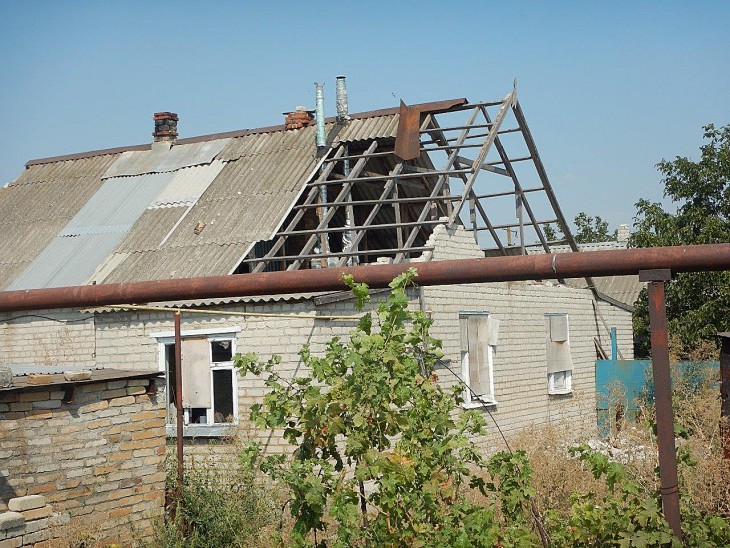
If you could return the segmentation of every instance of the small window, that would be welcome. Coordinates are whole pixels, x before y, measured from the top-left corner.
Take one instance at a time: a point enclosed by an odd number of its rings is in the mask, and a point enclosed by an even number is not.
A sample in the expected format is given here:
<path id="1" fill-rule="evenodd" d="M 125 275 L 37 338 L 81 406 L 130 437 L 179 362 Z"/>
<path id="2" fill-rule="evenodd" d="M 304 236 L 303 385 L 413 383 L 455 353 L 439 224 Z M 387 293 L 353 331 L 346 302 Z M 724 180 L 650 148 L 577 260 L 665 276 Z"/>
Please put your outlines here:
<path id="1" fill-rule="evenodd" d="M 546 314 L 547 326 L 546 344 L 548 393 L 552 395 L 567 394 L 572 391 L 572 376 L 573 366 L 570 348 L 569 326 L 568 315 L 563 313 Z"/>
<path id="2" fill-rule="evenodd" d="M 232 361 L 235 350 L 235 339 L 231 337 L 204 336 L 200 337 L 191 336 L 182 338 L 182 369 L 183 387 L 182 400 L 184 407 L 184 425 L 209 426 L 235 424 L 238 419 L 238 408 L 236 398 L 236 376 Z M 168 424 L 175 424 L 178 399 L 175 389 L 175 343 L 165 342 L 163 355 L 167 381 L 168 407 Z"/>
<path id="3" fill-rule="evenodd" d="M 499 320 L 491 318 L 490 314 L 485 312 L 460 312 L 461 350 L 462 378 L 465 384 L 464 402 L 466 407 L 479 406 L 483 402 L 496 404 L 494 394 L 494 380 L 493 363 L 497 339 Z"/>

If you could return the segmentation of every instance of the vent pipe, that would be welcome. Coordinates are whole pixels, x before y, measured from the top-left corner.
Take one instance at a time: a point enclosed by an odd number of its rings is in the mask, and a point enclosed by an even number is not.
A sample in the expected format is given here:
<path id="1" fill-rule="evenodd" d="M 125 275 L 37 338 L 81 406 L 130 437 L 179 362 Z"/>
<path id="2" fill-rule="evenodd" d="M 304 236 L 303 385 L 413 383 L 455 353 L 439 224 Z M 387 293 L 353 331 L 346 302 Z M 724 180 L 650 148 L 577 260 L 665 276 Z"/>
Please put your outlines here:
<path id="1" fill-rule="evenodd" d="M 336 93 L 337 121 L 340 123 L 346 122 L 349 118 L 348 109 L 348 102 L 346 86 L 346 80 L 344 75 L 340 75 L 336 77 Z M 353 246 L 354 240 L 354 233 L 351 229 L 342 233 L 342 246 L 344 251 L 353 251 L 353 247 L 357 252 L 357 245 Z M 351 204 L 346 206 L 345 211 L 345 228 L 350 229 L 354 228 L 354 209 Z M 350 162 L 347 158 L 342 161 L 343 169 L 343 175 L 348 178 L 350 170 Z M 346 265 L 350 266 L 358 264 L 358 258 L 356 255 L 347 257 Z M 349 157 L 349 147 L 345 145 L 344 155 Z M 351 193 L 349 190 L 347 196 L 347 201 L 351 203 L 352 197 Z"/>
<path id="2" fill-rule="evenodd" d="M 316 109 L 315 113 L 316 119 L 316 142 L 317 150 L 319 155 L 323 154 L 326 144 L 325 121 L 324 107 L 323 84 L 315 83 L 316 89 Z"/>
<path id="3" fill-rule="evenodd" d="M 326 152 L 326 143 L 325 120 L 324 107 L 323 84 L 315 83 L 316 89 L 316 103 L 315 107 L 316 129 L 316 140 L 317 154 L 318 158 L 322 158 Z M 320 224 L 328 213 L 328 208 L 326 205 L 328 196 L 326 183 L 319 186 L 319 201 L 321 205 L 318 209 L 318 217 Z M 326 232 L 319 234 L 319 241 L 314 250 L 315 254 L 327 254 L 329 250 L 328 239 L 328 234 Z M 311 264 L 312 268 L 323 268 L 328 265 L 324 258 L 319 260 L 312 260 Z"/>
<path id="4" fill-rule="evenodd" d="M 348 110 L 348 103 L 345 76 L 341 75 L 336 77 L 336 94 L 337 120 L 341 122 L 349 119 Z"/>

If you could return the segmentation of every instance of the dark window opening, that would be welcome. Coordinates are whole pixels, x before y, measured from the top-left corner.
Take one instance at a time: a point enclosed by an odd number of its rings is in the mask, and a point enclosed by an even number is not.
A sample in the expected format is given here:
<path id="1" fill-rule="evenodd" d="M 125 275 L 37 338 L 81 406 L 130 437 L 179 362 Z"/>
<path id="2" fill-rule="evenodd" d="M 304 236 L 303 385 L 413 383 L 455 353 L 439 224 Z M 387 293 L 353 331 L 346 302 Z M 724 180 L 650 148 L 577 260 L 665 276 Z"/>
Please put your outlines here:
<path id="1" fill-rule="evenodd" d="M 232 385 L 232 378 L 233 370 L 213 370 L 214 420 L 215 423 L 221 423 L 232 422 L 234 419 L 234 405 Z"/>
<path id="2" fill-rule="evenodd" d="M 232 361 L 232 344 L 230 340 L 225 340 L 223 341 L 212 341 L 211 346 L 212 362 L 214 363 L 227 362 Z"/>

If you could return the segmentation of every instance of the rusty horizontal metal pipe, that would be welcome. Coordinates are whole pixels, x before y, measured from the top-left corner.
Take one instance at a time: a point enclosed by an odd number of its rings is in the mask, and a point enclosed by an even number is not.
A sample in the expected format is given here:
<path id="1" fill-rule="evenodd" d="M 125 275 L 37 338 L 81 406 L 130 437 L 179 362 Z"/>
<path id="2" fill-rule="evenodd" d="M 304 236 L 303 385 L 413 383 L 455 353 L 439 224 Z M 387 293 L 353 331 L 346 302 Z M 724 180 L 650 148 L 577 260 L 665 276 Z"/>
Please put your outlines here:
<path id="1" fill-rule="evenodd" d="M 424 286 L 489 282 L 593 277 L 636 274 L 641 270 L 670 269 L 674 272 L 730 270 L 730 244 L 708 244 L 693 246 L 682 246 L 506 257 L 498 257 L 322 269 L 166 280 L 0 292 L 0 312 L 54 308 L 60 308 L 142 303 L 176 300 L 217 298 L 343 290 L 342 274 L 352 274 L 357 281 L 364 282 L 373 288 L 385 287 L 396 276 L 412 266 L 418 271 L 417 283 Z"/>

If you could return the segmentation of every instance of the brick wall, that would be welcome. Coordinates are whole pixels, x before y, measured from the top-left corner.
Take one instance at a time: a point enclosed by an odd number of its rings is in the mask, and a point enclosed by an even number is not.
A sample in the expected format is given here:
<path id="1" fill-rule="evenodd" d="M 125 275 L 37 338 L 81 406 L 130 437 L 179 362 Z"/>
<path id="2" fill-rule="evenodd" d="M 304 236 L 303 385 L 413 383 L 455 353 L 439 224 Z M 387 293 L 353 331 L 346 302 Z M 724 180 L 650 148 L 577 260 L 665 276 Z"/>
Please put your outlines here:
<path id="1" fill-rule="evenodd" d="M 497 405 L 492 412 L 508 434 L 531 424 L 568 422 L 576 434 L 593 433 L 595 428 L 594 337 L 599 339 L 604 348 L 610 351 L 609 335 L 601 316 L 609 327 L 618 327 L 620 347 L 625 357 L 631 357 L 631 314 L 604 303 L 597 303 L 600 316 L 595 313 L 593 296 L 588 290 L 570 288 L 553 283 L 513 282 L 457 286 L 428 287 L 412 294 L 412 307 L 423 306 L 434 313 L 433 335 L 444 340 L 444 348 L 454 368 L 459 369 L 459 310 L 489 311 L 502 321 L 494 364 Z M 241 329 L 236 334 L 237 350 L 242 353 L 253 352 L 264 358 L 276 353 L 282 356 L 281 371 L 286 378 L 302 374 L 298 353 L 303 344 L 309 344 L 314 354 L 323 352 L 326 342 L 335 335 L 347 336 L 357 321 L 329 321 L 306 318 L 303 314 L 338 315 L 357 315 L 351 299 L 318 306 L 311 299 L 274 302 L 242 303 L 210 307 L 222 311 L 220 316 L 183 312 L 182 331 Z M 92 344 L 86 331 L 78 336 L 83 348 L 93 348 L 99 366 L 150 371 L 160 368 L 160 345 L 154 334 L 173 333 L 173 319 L 170 313 L 129 311 L 99 313 L 83 328 L 95 332 Z M 569 314 L 571 347 L 574 364 L 573 393 L 567 396 L 549 396 L 547 392 L 545 312 L 564 312 Z M 284 451 L 289 447 L 277 432 L 262 432 L 247 423 L 248 409 L 263 396 L 265 388 L 261 380 L 249 376 L 238 380 L 239 415 L 241 419 L 239 434 L 262 441 L 272 451 Z M 437 226 L 430 240 L 435 260 L 483 257 L 470 232 Z M 226 311 L 276 313 L 295 316 L 284 318 L 226 315 Z M 444 369 L 440 374 L 444 383 L 456 382 L 454 376 Z M 483 444 L 495 446 L 494 428 Z M 189 450 L 194 453 L 205 443 L 199 442 Z M 13 341 L 9 341 L 8 352 L 14 352 Z M 375 301 L 385 296 L 375 295 Z"/>
<path id="2" fill-rule="evenodd" d="M 84 314 L 68 309 L 5 313 L 0 315 L 0 362 L 42 365 L 54 365 L 60 363 L 93 366 L 95 362 L 95 337 L 94 318 L 92 314 Z"/>
<path id="3" fill-rule="evenodd" d="M 37 548 L 47 548 L 66 545 L 65 539 L 60 538 L 70 521 L 70 516 L 66 513 L 54 512 L 53 508 L 43 495 L 29 495 L 10 499 L 8 511 L 0 513 L 0 548 L 16 548 L 24 546 L 33 546 Z"/>
<path id="4" fill-rule="evenodd" d="M 150 535 L 151 519 L 162 514 L 165 477 L 164 468 L 165 439 L 163 398 L 146 394 L 148 379 L 129 379 L 96 383 L 77 387 L 73 403 L 62 403 L 64 391 L 53 389 L 10 393 L 0 400 L 0 510 L 7 510 L 9 499 L 29 495 L 43 495 L 55 511 L 69 514 L 71 527 L 92 532 L 101 539 L 128 545 L 132 539 Z"/>
<path id="5" fill-rule="evenodd" d="M 233 327 L 240 330 L 235 334 L 237 351 L 241 353 L 256 352 L 263 360 L 274 354 L 282 355 L 281 374 L 288 379 L 303 374 L 298 354 L 303 345 L 309 344 L 314 353 L 323 353 L 326 342 L 336 335 L 345 336 L 355 327 L 358 317 L 351 300 L 316 307 L 312 300 L 272 302 L 257 305 L 246 304 L 224 305 L 211 307 L 222 311 L 221 317 L 182 312 L 181 332 L 211 331 L 230 332 Z M 171 334 L 173 330 L 173 319 L 170 313 L 144 312 L 102 313 L 97 316 L 97 360 L 106 367 L 123 367 L 128 369 L 157 370 L 160 363 L 159 342 L 153 335 Z M 250 375 L 237 381 L 240 424 L 236 434 L 264 443 L 270 452 L 287 451 L 289 446 L 279 432 L 263 432 L 248 421 L 250 406 L 260 401 L 266 390 L 261 378 Z M 188 440 L 188 455 L 207 457 L 210 452 L 205 439 Z M 225 311 L 285 314 L 295 315 L 286 318 L 227 316 Z M 317 320 L 295 316 L 316 313 L 322 315 L 344 315 L 353 316 L 352 320 Z M 213 439 L 214 454 L 230 454 L 230 448 L 225 448 L 225 440 Z"/>
<path id="6" fill-rule="evenodd" d="M 588 290 L 574 289 L 551 282 L 504 282 L 498 283 L 429 287 L 422 288 L 424 307 L 434 312 L 433 336 L 443 340 L 445 356 L 451 363 L 451 369 L 460 375 L 460 336 L 458 320 L 459 311 L 484 311 L 501 320 L 498 343 L 494 359 L 495 406 L 490 411 L 504 433 L 513 434 L 524 428 L 545 423 L 567 426 L 576 437 L 596 434 L 595 364 L 596 357 L 594 337 L 599 338 L 610 351 L 609 335 L 594 307 L 593 297 Z M 568 313 L 571 353 L 574 366 L 572 381 L 573 392 L 569 395 L 549 395 L 547 387 L 546 340 L 547 336 L 545 313 Z M 466 258 L 483 256 L 471 234 L 461 229 L 448 229 L 438 225 L 431 238 L 435 260 Z M 599 303 L 598 308 L 609 327 L 617 327 L 622 351 L 627 358 L 632 355 L 631 314 L 605 303 Z M 488 418 L 490 434 L 482 441 L 486 447 L 501 448 L 498 433 L 492 421 Z M 457 381 L 448 369 L 441 369 L 440 375 L 447 384 Z"/>

